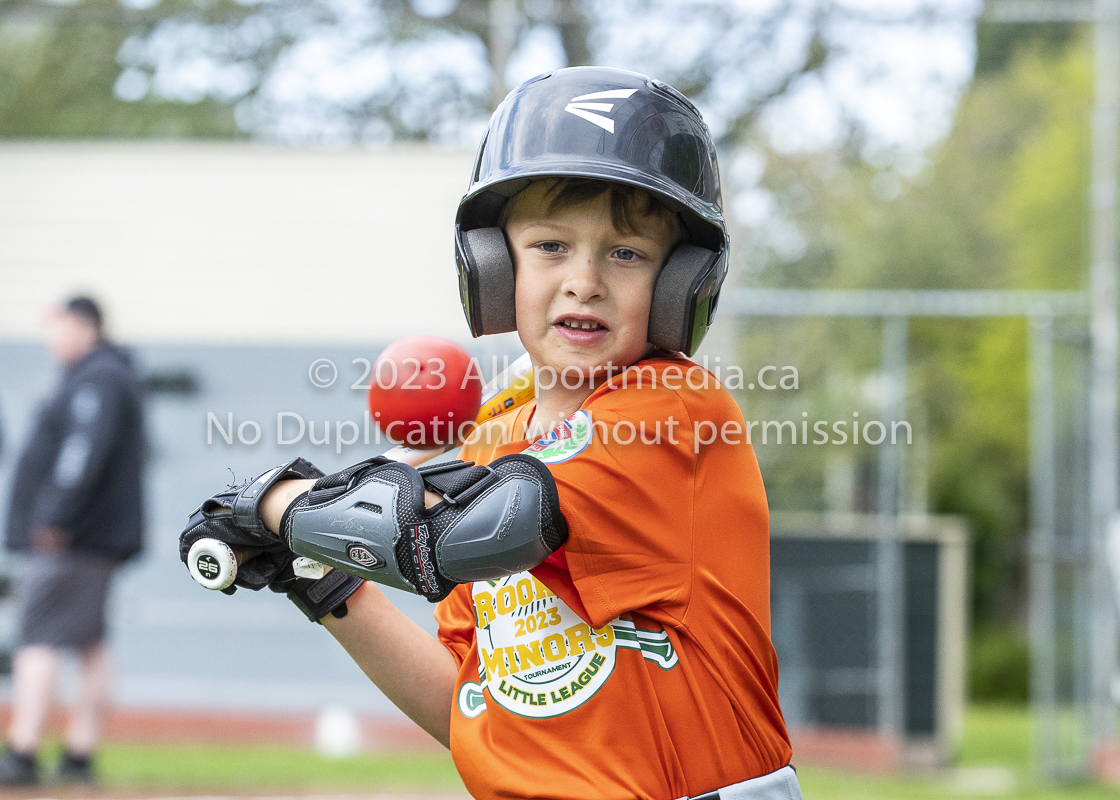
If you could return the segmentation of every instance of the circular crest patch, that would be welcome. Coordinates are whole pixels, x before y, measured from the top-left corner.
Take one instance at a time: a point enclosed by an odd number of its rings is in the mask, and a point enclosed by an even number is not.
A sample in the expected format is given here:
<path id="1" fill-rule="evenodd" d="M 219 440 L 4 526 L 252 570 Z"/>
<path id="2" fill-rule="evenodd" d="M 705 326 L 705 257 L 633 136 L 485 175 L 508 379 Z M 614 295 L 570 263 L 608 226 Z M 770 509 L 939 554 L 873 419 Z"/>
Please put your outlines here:
<path id="1" fill-rule="evenodd" d="M 497 581 L 474 582 L 472 592 L 476 615 L 480 686 L 499 707 L 520 716 L 541 719 L 559 716 L 575 709 L 590 699 L 605 683 L 613 671 L 619 644 L 614 627 L 610 624 L 594 630 L 542 583 L 529 573 L 520 573 Z"/>
<path id="2" fill-rule="evenodd" d="M 577 411 L 548 432 L 523 452 L 538 459 L 547 464 L 553 464 L 565 461 L 582 452 L 592 441 L 594 433 L 591 415 L 583 409 Z"/>

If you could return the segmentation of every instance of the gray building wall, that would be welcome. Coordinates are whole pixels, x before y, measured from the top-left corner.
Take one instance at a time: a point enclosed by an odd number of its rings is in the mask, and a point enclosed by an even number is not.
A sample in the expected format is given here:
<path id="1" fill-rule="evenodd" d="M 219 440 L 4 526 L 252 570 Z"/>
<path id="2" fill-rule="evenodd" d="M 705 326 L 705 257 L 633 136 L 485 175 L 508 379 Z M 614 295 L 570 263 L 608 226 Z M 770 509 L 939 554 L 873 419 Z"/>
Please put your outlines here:
<path id="1" fill-rule="evenodd" d="M 419 333 L 469 339 L 460 309 L 454 272 L 453 223 L 456 204 L 468 185 L 473 154 L 406 145 L 376 150 L 296 150 L 239 143 L 62 143 L 0 143 L 0 341 L 38 339 L 42 307 L 77 289 L 93 292 L 105 303 L 115 336 L 127 342 L 262 343 L 366 342 Z"/>
<path id="2" fill-rule="evenodd" d="M 459 305 L 454 269 L 452 226 L 456 205 L 467 185 L 474 153 L 405 145 L 375 150 L 296 150 L 242 143 L 0 142 L 0 470 L 0 520 L 6 515 L 12 470 L 41 401 L 57 377 L 41 345 L 43 309 L 80 290 L 103 301 L 112 337 L 134 348 L 142 372 L 168 388 L 187 376 L 198 386 L 195 393 L 155 392 L 150 399 L 148 426 L 151 454 L 147 478 L 147 550 L 124 569 L 112 597 L 111 634 L 118 661 L 117 697 L 123 705 L 198 708 L 313 709 L 338 701 L 367 712 L 396 713 L 322 628 L 308 624 L 284 598 L 241 591 L 231 598 L 197 588 L 177 558 L 177 537 L 188 515 L 208 494 L 299 454 L 330 471 L 377 453 L 385 446 L 357 444 L 338 450 L 335 425 L 350 419 L 364 428 L 365 391 L 350 389 L 364 368 L 355 358 L 373 360 L 388 342 L 415 333 L 458 339 L 479 354 L 517 352 L 515 335 L 471 341 Z M 278 445 L 275 420 L 279 411 L 298 412 L 322 439 L 324 422 L 331 424 L 331 443 Z M 259 443 L 226 445 L 213 425 L 207 443 L 207 414 L 222 423 L 256 421 L 262 429 Z M 338 365 L 338 381 L 330 389 L 316 389 L 307 371 L 318 358 L 330 358 Z M 434 630 L 428 603 L 396 592 L 393 599 L 422 626 Z M 0 652 L 11 643 L 11 605 L 0 599 Z M 0 571 L 13 572 L 19 563 L 0 553 Z"/>
<path id="3" fill-rule="evenodd" d="M 123 568 L 112 595 L 110 633 L 118 669 L 116 697 L 123 706 L 205 709 L 309 710 L 340 702 L 359 711 L 392 715 L 397 713 L 321 626 L 310 624 L 285 598 L 266 592 L 239 591 L 232 597 L 202 589 L 193 582 L 178 557 L 177 538 L 188 515 L 205 498 L 235 479 L 239 481 L 301 454 L 329 472 L 386 450 L 371 425 L 369 444 L 365 444 L 365 392 L 351 388 L 363 370 L 352 359 L 375 358 L 384 343 L 367 347 L 148 346 L 134 350 L 141 371 L 156 388 L 194 380 L 194 393 L 152 391 L 149 396 L 146 422 L 150 453 L 146 481 L 146 550 Z M 0 423 L 5 441 L 0 456 L 0 520 L 5 520 L 14 465 L 33 424 L 39 401 L 48 394 L 57 375 L 41 345 L 0 344 Z M 420 626 L 434 633 L 432 607 L 424 599 L 387 589 L 394 602 Z M 309 426 L 301 441 L 286 445 L 277 444 L 277 412 L 298 413 Z M 307 376 L 310 363 L 328 357 L 339 366 L 339 380 L 329 388 L 316 388 Z M 0 598 L 0 652 L 10 650 L 13 630 L 11 600 Z M 358 443 L 339 447 L 336 425 L 349 420 L 358 427 Z M 260 425 L 260 440 L 250 446 L 239 441 L 236 429 L 250 420 Z M 1 553 L 0 572 L 11 575 L 20 568 L 17 556 Z M 227 444 L 218 428 L 227 426 L 230 412 L 234 420 L 233 444 Z M 329 425 L 330 442 L 313 446 L 309 441 L 312 422 L 317 441 Z M 488 351 L 476 350 L 488 374 L 490 370 Z M 299 430 L 294 423 L 286 429 L 285 439 L 293 439 Z M 255 438 L 253 425 L 244 426 L 244 440 Z"/>

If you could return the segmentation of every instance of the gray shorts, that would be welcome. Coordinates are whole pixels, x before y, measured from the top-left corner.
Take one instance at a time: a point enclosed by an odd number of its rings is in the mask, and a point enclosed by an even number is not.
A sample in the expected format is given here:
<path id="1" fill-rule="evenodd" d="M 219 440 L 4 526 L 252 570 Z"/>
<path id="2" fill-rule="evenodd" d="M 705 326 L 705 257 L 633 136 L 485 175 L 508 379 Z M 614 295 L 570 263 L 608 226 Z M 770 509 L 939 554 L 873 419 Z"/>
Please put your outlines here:
<path id="1" fill-rule="evenodd" d="M 105 635 L 105 607 L 111 577 L 116 562 L 107 557 L 81 552 L 34 553 L 21 558 L 18 563 L 14 591 L 18 620 L 18 646 L 43 645 L 67 648 L 84 648 L 102 641 Z"/>

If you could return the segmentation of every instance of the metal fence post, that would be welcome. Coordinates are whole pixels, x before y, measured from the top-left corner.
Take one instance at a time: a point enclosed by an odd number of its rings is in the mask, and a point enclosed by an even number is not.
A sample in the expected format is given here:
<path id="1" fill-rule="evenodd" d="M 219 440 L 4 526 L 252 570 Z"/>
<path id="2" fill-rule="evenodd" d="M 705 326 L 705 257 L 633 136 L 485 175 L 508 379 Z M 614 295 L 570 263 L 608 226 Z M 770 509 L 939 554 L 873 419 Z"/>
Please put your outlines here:
<path id="1" fill-rule="evenodd" d="M 904 671 L 904 633 L 903 552 L 898 522 L 902 482 L 903 462 L 901 446 L 892 442 L 892 422 L 904 420 L 906 403 L 908 318 L 904 316 L 883 317 L 881 369 L 882 413 L 887 436 L 879 446 L 878 483 L 879 534 L 877 546 L 878 610 L 879 620 L 879 728 L 884 735 L 901 740 L 905 733 Z"/>
<path id="2" fill-rule="evenodd" d="M 1058 777 L 1058 743 L 1055 582 L 1056 453 L 1053 321 L 1048 312 L 1030 319 L 1030 459 L 1031 473 L 1029 554 L 1030 558 L 1029 599 L 1031 662 L 1030 686 L 1034 728 L 1033 750 L 1039 772 L 1044 781 L 1055 781 Z"/>

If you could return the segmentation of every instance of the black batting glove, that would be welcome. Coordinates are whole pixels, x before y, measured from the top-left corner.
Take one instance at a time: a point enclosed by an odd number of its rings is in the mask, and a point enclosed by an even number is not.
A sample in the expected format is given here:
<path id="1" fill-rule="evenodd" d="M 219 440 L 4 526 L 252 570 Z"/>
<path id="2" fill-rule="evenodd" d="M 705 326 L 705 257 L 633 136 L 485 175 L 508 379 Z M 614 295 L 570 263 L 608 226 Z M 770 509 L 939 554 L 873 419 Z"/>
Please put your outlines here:
<path id="1" fill-rule="evenodd" d="M 180 558 L 186 564 L 191 547 L 199 540 L 209 538 L 224 542 L 235 552 L 246 556 L 238 568 L 234 585 L 257 591 L 269 585 L 293 560 L 294 556 L 284 540 L 266 529 L 259 515 L 259 503 L 273 485 L 282 480 L 320 478 L 325 474 L 305 459 L 299 458 L 264 473 L 248 483 L 223 490 L 207 500 L 192 513 L 180 538 Z M 235 587 L 230 587 L 223 592 L 232 594 Z"/>
<path id="2" fill-rule="evenodd" d="M 329 614 L 337 618 L 346 617 L 347 611 L 346 601 L 365 582 L 363 578 L 333 568 L 320 579 L 303 578 L 295 576 L 290 561 L 267 586 L 271 591 L 285 594 L 312 622 L 318 622 Z"/>
<path id="3" fill-rule="evenodd" d="M 267 530 L 259 516 L 259 503 L 273 485 L 282 480 L 322 478 L 325 474 L 305 459 L 297 459 L 261 475 L 246 484 L 222 491 L 205 501 L 191 516 L 180 538 L 180 557 L 185 564 L 192 546 L 201 539 L 210 538 L 226 543 L 234 552 L 245 556 L 238 568 L 234 585 L 222 591 L 231 595 L 237 585 L 254 591 L 267 587 L 274 592 L 285 594 L 314 623 L 329 614 L 342 618 L 347 613 L 346 601 L 365 581 L 334 569 L 318 580 L 295 576 L 293 568 L 295 556 L 283 539 Z"/>

